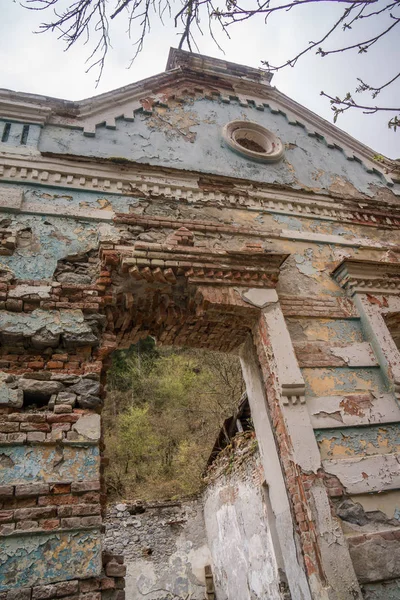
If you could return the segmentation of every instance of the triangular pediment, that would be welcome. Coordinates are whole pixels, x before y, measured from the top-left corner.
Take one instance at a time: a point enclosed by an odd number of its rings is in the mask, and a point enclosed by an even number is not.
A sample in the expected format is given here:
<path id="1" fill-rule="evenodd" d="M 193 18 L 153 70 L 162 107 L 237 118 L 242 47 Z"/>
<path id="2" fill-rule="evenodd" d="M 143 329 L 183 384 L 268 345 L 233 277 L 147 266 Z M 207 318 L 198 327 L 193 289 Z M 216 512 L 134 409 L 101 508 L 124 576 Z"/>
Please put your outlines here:
<path id="1" fill-rule="evenodd" d="M 76 102 L 0 89 L 0 118 L 43 125 L 47 124 L 82 130 L 83 136 L 95 137 L 97 128 L 116 129 L 118 120 L 133 121 L 138 113 L 151 114 L 155 111 L 175 110 L 177 105 L 184 105 L 196 99 L 206 99 L 224 104 L 238 105 L 244 112 L 249 109 L 248 119 L 253 120 L 254 109 L 282 115 L 291 126 L 302 128 L 310 136 L 322 141 L 327 147 L 343 153 L 347 159 L 362 162 L 367 171 L 380 173 L 389 185 L 400 179 L 396 162 L 386 159 L 377 161 L 375 152 L 311 111 L 284 95 L 271 85 L 271 75 L 264 71 L 180 50 L 171 49 L 165 72 L 118 89 Z"/>

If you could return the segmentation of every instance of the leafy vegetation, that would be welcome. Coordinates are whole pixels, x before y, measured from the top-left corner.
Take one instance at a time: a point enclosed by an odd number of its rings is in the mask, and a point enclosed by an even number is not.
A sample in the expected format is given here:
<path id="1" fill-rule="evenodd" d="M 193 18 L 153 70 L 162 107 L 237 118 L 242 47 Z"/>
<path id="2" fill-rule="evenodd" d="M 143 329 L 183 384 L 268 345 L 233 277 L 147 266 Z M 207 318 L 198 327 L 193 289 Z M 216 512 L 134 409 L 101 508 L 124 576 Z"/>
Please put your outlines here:
<path id="1" fill-rule="evenodd" d="M 116 352 L 108 375 L 106 405 L 103 413 L 106 452 L 109 462 L 106 472 L 106 484 L 110 498 L 138 499 L 159 499 L 189 496 L 200 490 L 202 477 L 206 464 L 217 435 L 225 419 L 235 411 L 244 388 L 239 362 L 236 356 L 190 349 L 157 349 L 151 337 L 128 350 Z"/>

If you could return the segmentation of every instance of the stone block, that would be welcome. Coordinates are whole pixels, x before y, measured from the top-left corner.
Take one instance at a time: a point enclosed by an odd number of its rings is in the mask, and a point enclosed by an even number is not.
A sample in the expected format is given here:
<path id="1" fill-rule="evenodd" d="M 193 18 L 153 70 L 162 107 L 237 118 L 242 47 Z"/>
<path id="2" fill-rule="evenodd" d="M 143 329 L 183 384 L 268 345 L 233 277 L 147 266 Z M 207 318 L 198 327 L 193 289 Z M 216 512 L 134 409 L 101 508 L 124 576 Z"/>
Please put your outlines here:
<path id="1" fill-rule="evenodd" d="M 91 409 L 93 410 L 98 408 L 102 406 L 102 400 L 98 396 L 88 395 L 85 396 L 81 395 L 83 396 L 78 396 L 78 404 L 80 408 L 85 409 Z"/>
<path id="2" fill-rule="evenodd" d="M 57 590 L 56 594 L 57 598 L 59 598 L 78 593 L 79 589 L 79 584 L 78 580 L 72 580 L 63 582 L 56 584 L 56 588 Z"/>
<path id="3" fill-rule="evenodd" d="M 29 393 L 34 394 L 45 396 L 50 396 L 59 392 L 63 390 L 64 386 L 61 382 L 53 381 L 45 381 L 30 379 L 23 379 L 23 378 L 19 380 L 18 385 L 19 389 Z"/>
<path id="4" fill-rule="evenodd" d="M 47 600 L 56 597 L 57 589 L 56 585 L 44 585 L 42 586 L 37 586 L 33 587 L 32 592 L 32 600 Z"/>
<path id="5" fill-rule="evenodd" d="M 92 395 L 97 396 L 100 392 L 100 383 L 89 378 L 85 378 L 78 383 L 69 388 L 69 391 L 74 393 L 78 395 Z"/>
<path id="6" fill-rule="evenodd" d="M 105 568 L 106 575 L 109 577 L 125 577 L 126 575 L 126 566 L 124 565 L 119 564 L 116 562 L 112 561 L 107 564 Z"/>
<path id="7" fill-rule="evenodd" d="M 71 413 L 73 409 L 72 410 L 72 406 L 68 404 L 56 404 L 54 407 L 54 413 L 57 414 L 64 414 Z"/>
<path id="8" fill-rule="evenodd" d="M 3 485 L 1 486 L 0 487 L 0 498 L 9 497 L 14 495 L 14 486 L 10 485 Z"/>
<path id="9" fill-rule="evenodd" d="M 23 190 L 19 188 L 16 187 L 12 188 L 0 188 L 0 208 L 5 209 L 11 212 L 20 212 L 23 200 Z M 26 600 L 21 598 L 20 600 Z"/>
<path id="10" fill-rule="evenodd" d="M 7 384 L 9 379 L 9 375 L 0 371 L 0 405 L 9 406 L 17 408 L 21 408 L 23 404 L 23 392 L 18 389 L 11 389 Z"/>
<path id="11" fill-rule="evenodd" d="M 96 440 L 100 439 L 101 433 L 101 422 L 100 415 L 94 414 L 84 415 L 72 426 L 72 430 L 81 436 L 88 439 L 92 440 Z"/>
<path id="12" fill-rule="evenodd" d="M 100 490 L 100 481 L 98 480 L 91 480 L 93 481 L 89 481 L 73 482 L 71 485 L 71 491 L 73 492 L 77 492 L 96 491 Z"/>
<path id="13" fill-rule="evenodd" d="M 6 596 L 7 600 L 31 600 L 31 594 L 32 592 L 31 588 L 16 588 L 18 589 L 8 591 Z"/>
<path id="14" fill-rule="evenodd" d="M 15 486 L 15 496 L 33 496 L 47 494 L 49 493 L 49 485 L 45 483 L 33 483 L 29 484 L 19 484 Z"/>
<path id="15" fill-rule="evenodd" d="M 30 442 L 44 442 L 46 438 L 46 434 L 42 432 L 31 432 L 27 433 L 27 441 Z"/>

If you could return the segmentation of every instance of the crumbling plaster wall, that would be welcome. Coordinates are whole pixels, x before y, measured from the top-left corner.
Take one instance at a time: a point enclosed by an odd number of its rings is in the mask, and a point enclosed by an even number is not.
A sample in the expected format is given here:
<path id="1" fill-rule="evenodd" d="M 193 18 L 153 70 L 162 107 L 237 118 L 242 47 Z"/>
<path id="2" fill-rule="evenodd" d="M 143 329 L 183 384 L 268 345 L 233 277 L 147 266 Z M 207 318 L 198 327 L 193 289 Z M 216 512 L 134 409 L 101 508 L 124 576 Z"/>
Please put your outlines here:
<path id="1" fill-rule="evenodd" d="M 232 100 L 229 104 L 204 98 L 192 99 L 186 97 L 182 103 L 176 102 L 173 107 L 153 108 L 152 114 L 136 113 L 134 120 L 116 119 L 116 128 L 97 125 L 95 137 L 84 136 L 82 131 L 51 125 L 45 127 L 42 133 L 39 146 L 40 152 L 46 152 L 108 158 L 124 158 L 135 162 L 217 174 L 251 180 L 313 190 L 329 190 L 354 194 L 359 192 L 372 196 L 371 186 L 385 187 L 383 177 L 373 173 L 368 173 L 364 166 L 354 161 L 348 160 L 341 150 L 329 148 L 323 140 L 310 136 L 306 129 L 299 125 L 290 124 L 284 115 L 273 113 L 266 107 L 262 112 L 255 107 L 241 107 L 238 102 Z M 270 164 L 267 169 L 254 162 L 235 155 L 225 147 L 221 139 L 221 129 L 227 123 L 237 119 L 254 121 L 271 130 L 280 137 L 286 148 L 284 160 L 276 164 Z"/>
<path id="2" fill-rule="evenodd" d="M 232 448 L 221 454 L 208 472 L 204 511 L 208 542 L 211 551 L 216 597 L 221 600 L 233 600 L 237 598 L 244 600 L 260 600 L 267 597 L 273 600 L 282 600 L 290 597 L 285 595 L 288 590 L 286 579 L 279 568 L 271 534 L 273 513 L 267 514 L 267 488 L 263 488 L 264 476 L 257 448 L 257 443 L 254 438 L 244 439 L 237 437 Z"/>
<path id="3" fill-rule="evenodd" d="M 106 550 L 124 557 L 127 568 L 126 585 L 126 600 L 161 600 L 170 594 L 180 598 L 190 597 L 194 600 L 204 600 L 206 587 L 205 580 L 205 567 L 210 564 L 211 559 L 206 540 L 202 499 L 176 502 L 127 504 L 120 503 L 109 506 L 105 523 L 106 528 L 104 544 Z"/>
<path id="4" fill-rule="evenodd" d="M 40 151 L 64 155 L 30 169 L 28 161 L 18 168 L 7 163 L 1 170 L 0 202 L 6 247 L 1 256 L 0 320 L 1 368 L 18 376 L 52 371 L 82 376 L 87 372 L 101 373 L 102 361 L 111 350 L 103 346 L 106 308 L 116 297 L 101 297 L 111 282 L 108 271 L 100 272 L 99 245 L 130 247 L 137 241 L 163 243 L 182 224 L 193 232 L 195 244 L 218 250 L 234 250 L 253 242 L 268 252 L 290 253 L 281 270 L 278 288 L 279 302 L 306 388 L 305 405 L 285 407 L 285 421 L 290 429 L 298 468 L 310 476 L 332 475 L 324 479 L 332 504 L 350 497 L 354 503 L 371 491 L 369 512 L 380 506 L 382 489 L 391 496 L 396 508 L 380 508 L 387 531 L 384 537 L 373 514 L 357 529 L 349 528 L 345 513 L 339 509 L 344 535 L 361 581 L 368 586 L 367 599 L 377 593 L 376 580 L 399 577 L 398 567 L 371 569 L 373 581 L 366 581 L 364 569 L 377 546 L 386 555 L 396 556 L 399 543 L 394 515 L 398 509 L 398 474 L 397 431 L 400 413 L 377 351 L 372 349 L 370 333 L 361 322 L 359 309 L 331 276 L 332 269 L 344 258 L 398 262 L 398 222 L 394 208 L 399 205 L 383 178 L 313 136 L 297 125 L 289 125 L 285 116 L 205 99 L 150 114 L 137 114 L 133 122 L 117 120 L 116 129 L 97 127 L 94 138 L 85 137 L 82 131 L 48 125 L 41 131 Z M 284 161 L 264 166 L 236 155 L 222 145 L 220 135 L 221 125 L 235 118 L 250 118 L 278 133 L 286 145 Z M 18 391 L 2 379 L 1 404 L 20 409 Z M 331 507 L 322 492 L 315 501 L 315 513 L 327 515 Z M 336 520 L 321 531 L 322 544 L 338 536 Z M 82 159 L 65 164 L 67 154 L 115 160 L 96 163 Z M 84 275 L 75 268 L 81 258 L 93 261 L 91 275 Z M 73 284 L 59 277 L 60 261 L 74 273 Z M 390 304 L 390 298 L 370 296 L 369 303 Z M 132 221 L 127 224 L 115 219 L 116 213 L 130 214 Z M 7 441 L 7 452 L 23 452 L 13 440 Z M 290 522 L 290 510 L 286 504 L 285 523 Z M 270 188 L 257 189 L 260 182 L 271 184 Z M 37 141 L 37 130 L 33 130 L 32 149 Z M 163 169 L 146 169 L 144 162 Z M 310 193 L 291 193 L 290 188 Z M 286 560 L 294 556 L 290 547 Z M 140 169 L 128 161 L 141 163 Z"/>

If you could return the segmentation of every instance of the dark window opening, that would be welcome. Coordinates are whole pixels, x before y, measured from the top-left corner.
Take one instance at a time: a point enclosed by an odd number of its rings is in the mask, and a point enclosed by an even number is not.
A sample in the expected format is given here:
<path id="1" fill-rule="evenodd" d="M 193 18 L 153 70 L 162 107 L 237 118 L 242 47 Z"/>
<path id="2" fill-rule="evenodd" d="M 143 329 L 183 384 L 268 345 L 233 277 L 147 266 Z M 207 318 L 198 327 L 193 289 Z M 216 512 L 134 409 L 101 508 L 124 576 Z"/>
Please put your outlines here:
<path id="1" fill-rule="evenodd" d="M 27 143 L 29 132 L 29 125 L 24 125 L 22 131 L 20 142 L 21 145 L 26 145 Z"/>
<path id="2" fill-rule="evenodd" d="M 6 142 L 8 141 L 11 128 L 11 123 L 6 123 L 4 126 L 4 127 L 1 140 L 2 142 Z"/>
<path id="3" fill-rule="evenodd" d="M 47 407 L 49 402 L 51 398 L 51 394 L 47 394 L 34 392 L 23 391 L 23 408 L 27 409 L 30 408 L 34 408 L 39 409 Z"/>
<path id="4" fill-rule="evenodd" d="M 241 138 L 236 140 L 237 143 L 244 148 L 254 152 L 262 153 L 266 152 L 266 149 L 262 146 L 253 140 L 245 138 Z"/>

